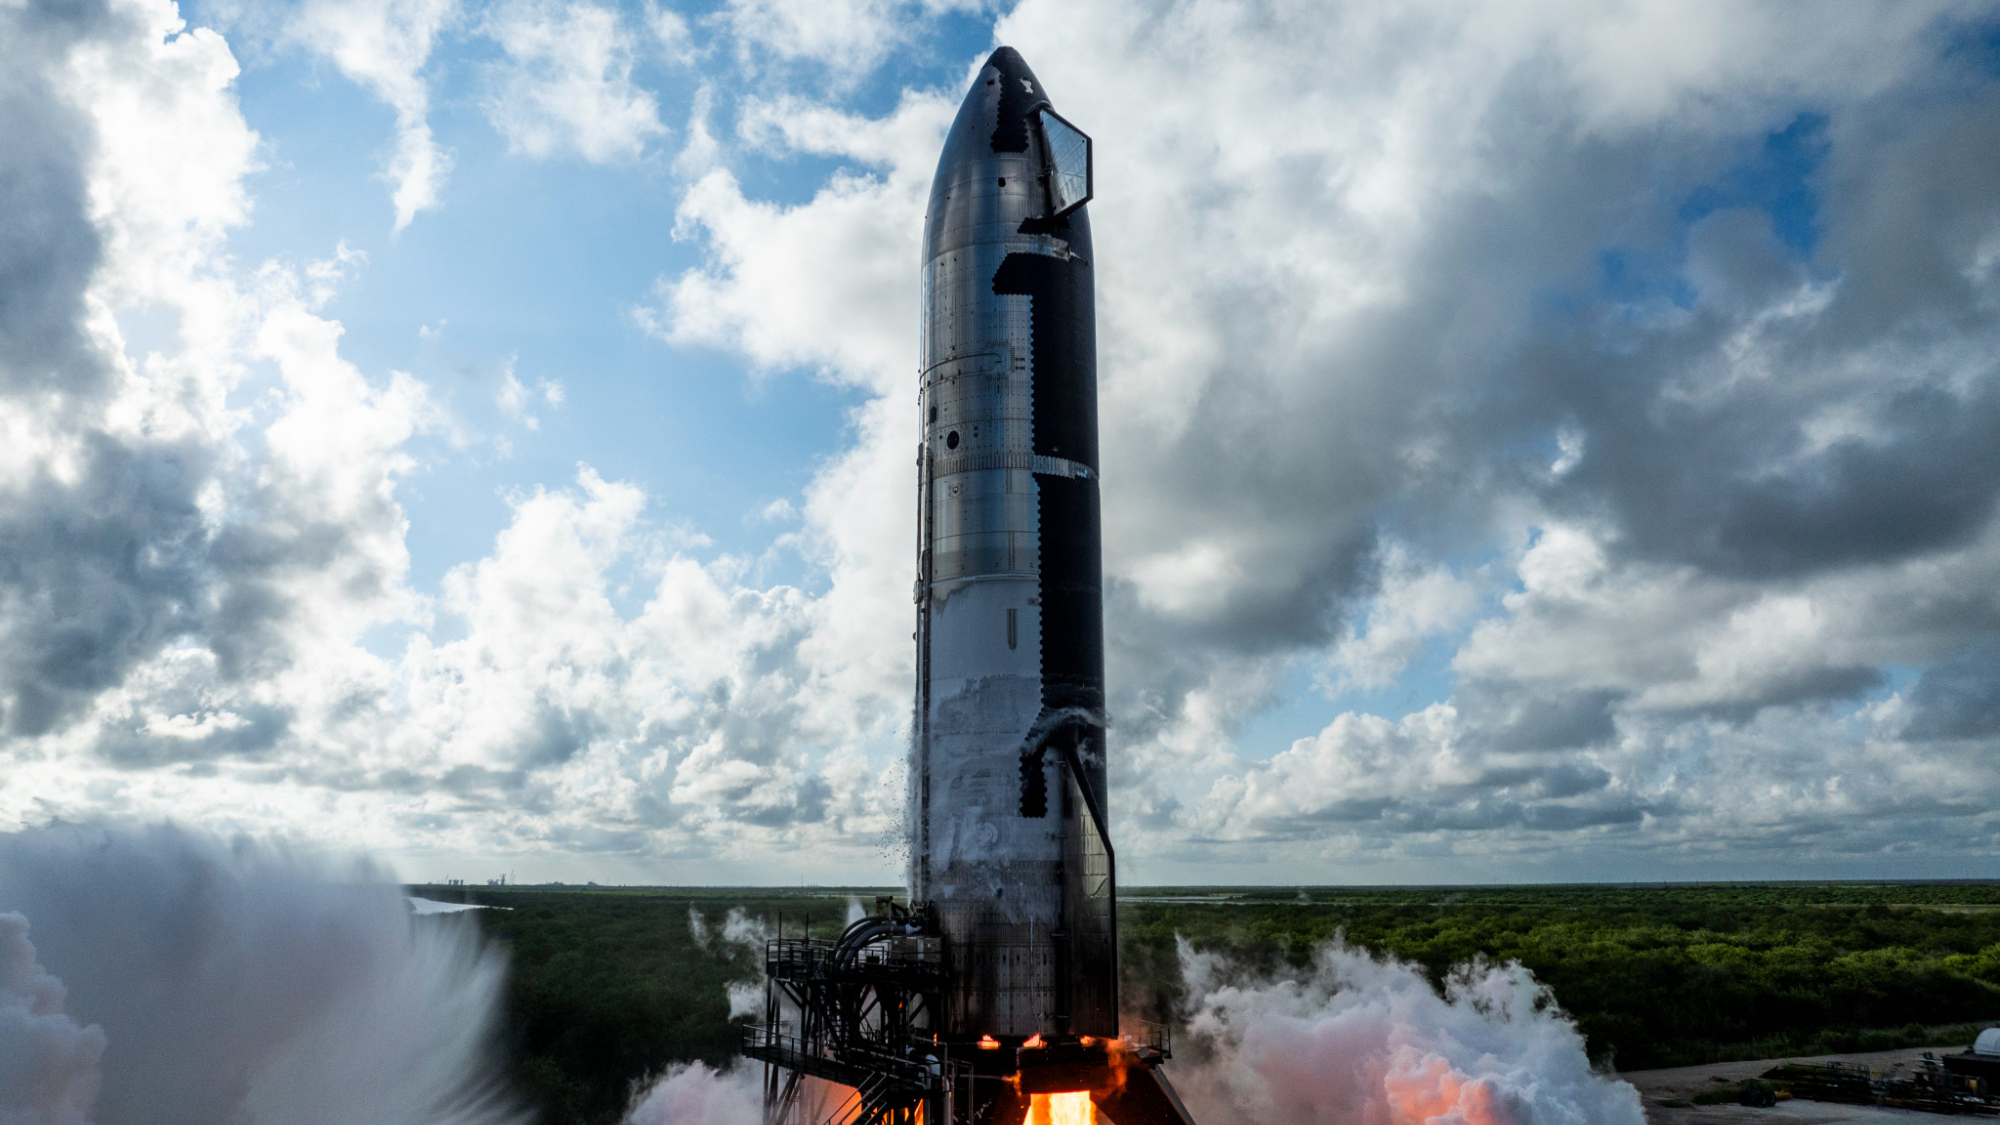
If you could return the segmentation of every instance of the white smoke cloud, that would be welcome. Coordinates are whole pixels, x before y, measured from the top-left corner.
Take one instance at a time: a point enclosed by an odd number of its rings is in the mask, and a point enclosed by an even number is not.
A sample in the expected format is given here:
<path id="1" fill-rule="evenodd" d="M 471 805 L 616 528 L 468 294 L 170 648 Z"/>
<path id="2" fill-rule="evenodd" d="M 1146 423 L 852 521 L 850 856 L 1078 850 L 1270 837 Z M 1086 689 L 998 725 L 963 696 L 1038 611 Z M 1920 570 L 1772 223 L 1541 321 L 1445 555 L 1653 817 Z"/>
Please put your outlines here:
<path id="1" fill-rule="evenodd" d="M 1244 974 L 1216 954 L 1194 951 L 1183 939 L 1179 956 L 1192 1007 L 1184 1047 L 1167 1071 L 1197 1119 L 1210 1125 L 1310 1125 L 1331 1120 L 1366 1125 L 1644 1125 L 1638 1093 L 1629 1085 L 1593 1071 L 1582 1037 L 1526 968 L 1475 962 L 1453 970 L 1441 996 L 1418 968 L 1333 943 L 1317 949 L 1307 975 L 1296 979 L 1263 979 Z"/>
<path id="2" fill-rule="evenodd" d="M 28 1090 L 32 1125 L 211 1125 L 218 1121 L 351 1125 L 354 1121 L 502 1125 L 524 1119 L 502 1094 L 492 1038 L 502 1001 L 505 963 L 464 919 L 413 919 L 399 888 L 365 865 L 338 867 L 303 851 L 240 840 L 230 844 L 167 826 L 140 831 L 54 827 L 0 837 L 0 972 L 0 1066 L 11 1080 L 0 1091 Z M 101 1082 L 93 1113 L 85 1117 L 92 1085 Z M 37 947 L 24 940 L 31 919 Z"/>
<path id="3" fill-rule="evenodd" d="M 639 1094 L 625 1119 L 627 1125 L 758 1125 L 763 1121 L 761 1075 L 756 1066 L 738 1064 L 719 1072 L 699 1062 L 672 1066 L 661 1077 Z"/>
<path id="4" fill-rule="evenodd" d="M 1213 1125 L 1315 1125 L 1330 1121 L 1368 1125 L 1641 1125 L 1645 1119 L 1635 1088 L 1591 1067 L 1582 1035 L 1525 967 L 1474 962 L 1453 970 L 1440 993 L 1417 967 L 1331 942 L 1315 950 L 1311 966 L 1298 977 L 1268 977 L 1244 971 L 1219 954 L 1196 951 L 1183 939 L 1178 950 L 1189 1010 L 1168 1075 L 1198 1121 Z M 626 1125 L 753 1125 L 762 1118 L 757 1069 L 740 1063 L 720 1072 L 697 1063 L 674 1066 L 635 1096 Z M 847 1088 L 809 1082 L 804 1097 L 829 1108 L 852 1093 Z"/>
<path id="5" fill-rule="evenodd" d="M 0 913 L 0 1121 L 12 1125 L 89 1125 L 101 1078 L 99 1067 L 106 1045 L 105 1033 L 98 1026 L 80 1027 L 64 1012 L 66 988 L 37 963 L 27 919 L 17 912 Z"/>
<path id="6" fill-rule="evenodd" d="M 726 984 L 730 1020 L 761 1015 L 765 1009 L 764 961 L 767 943 L 773 935 L 770 928 L 761 918 L 751 917 L 743 907 L 731 907 L 718 934 L 698 909 L 689 907 L 689 929 L 694 943 L 703 950 L 717 950 L 717 945 L 738 947 L 741 955 L 754 969 L 754 977 Z"/>

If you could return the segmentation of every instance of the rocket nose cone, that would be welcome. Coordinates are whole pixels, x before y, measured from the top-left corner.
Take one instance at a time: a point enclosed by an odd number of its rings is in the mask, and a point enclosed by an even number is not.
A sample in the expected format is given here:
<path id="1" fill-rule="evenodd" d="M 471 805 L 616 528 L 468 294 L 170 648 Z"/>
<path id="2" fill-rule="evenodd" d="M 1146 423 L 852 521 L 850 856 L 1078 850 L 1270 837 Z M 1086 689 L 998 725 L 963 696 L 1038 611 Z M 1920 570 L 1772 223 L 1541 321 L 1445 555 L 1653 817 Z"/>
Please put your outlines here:
<path id="1" fill-rule="evenodd" d="M 927 260 L 947 247 L 947 229 L 960 230 L 949 238 L 969 237 L 973 226 L 984 228 L 1003 220 L 1015 229 L 1025 219 L 1055 215 L 1048 197 L 1048 176 L 1056 170 L 1037 123 L 1044 110 L 1055 110 L 1039 80 L 1016 49 L 1003 46 L 993 51 L 974 78 L 948 134 L 936 169 L 927 210 L 924 245 Z M 1078 140 L 1087 152 L 1088 139 L 1078 133 Z"/>
<path id="2" fill-rule="evenodd" d="M 1029 117 L 1035 107 L 1048 102 L 1037 78 L 1016 50 L 1003 46 L 992 52 L 967 92 L 948 136 L 940 164 L 941 173 L 951 166 L 981 161 L 994 153 L 1018 153 L 1027 151 L 1029 143 Z"/>
<path id="3" fill-rule="evenodd" d="M 991 134 L 988 140 L 991 152 L 1024 152 L 1028 146 L 1028 115 L 1035 106 L 1049 102 L 1039 82 L 1020 54 L 1011 47 L 1002 46 L 992 53 L 968 97 L 968 102 L 980 97 L 990 85 L 996 95 Z"/>

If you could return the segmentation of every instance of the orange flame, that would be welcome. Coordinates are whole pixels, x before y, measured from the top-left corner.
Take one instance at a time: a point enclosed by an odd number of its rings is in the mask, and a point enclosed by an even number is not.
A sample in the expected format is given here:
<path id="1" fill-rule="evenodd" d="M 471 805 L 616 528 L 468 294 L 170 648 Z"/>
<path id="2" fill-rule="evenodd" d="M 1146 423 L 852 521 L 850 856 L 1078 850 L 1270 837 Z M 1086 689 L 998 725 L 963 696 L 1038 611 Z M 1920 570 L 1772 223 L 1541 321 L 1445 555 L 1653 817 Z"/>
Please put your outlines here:
<path id="1" fill-rule="evenodd" d="M 1029 1111 L 1023 1125 L 1100 1125 L 1101 1121 L 1087 1091 L 1032 1095 Z"/>
<path id="2" fill-rule="evenodd" d="M 1042 1036 L 1037 1032 L 1022 1044 L 1023 1048 L 1031 1049 L 1040 1048 L 1045 1046 L 1045 1042 Z"/>
<path id="3" fill-rule="evenodd" d="M 999 1049 L 1000 1045 L 999 1041 L 989 1034 L 982 1034 L 978 1042 L 979 1049 L 986 1050 L 995 1050 Z"/>
<path id="4" fill-rule="evenodd" d="M 1440 1120 L 1462 1121 L 1470 1125 L 1493 1125 L 1506 1119 L 1490 1082 L 1466 1077 L 1441 1057 L 1430 1056 L 1419 1062 L 1399 1054 L 1390 1074 L 1385 1077 L 1384 1086 L 1392 1110 L 1399 1120 L 1423 1121 Z"/>

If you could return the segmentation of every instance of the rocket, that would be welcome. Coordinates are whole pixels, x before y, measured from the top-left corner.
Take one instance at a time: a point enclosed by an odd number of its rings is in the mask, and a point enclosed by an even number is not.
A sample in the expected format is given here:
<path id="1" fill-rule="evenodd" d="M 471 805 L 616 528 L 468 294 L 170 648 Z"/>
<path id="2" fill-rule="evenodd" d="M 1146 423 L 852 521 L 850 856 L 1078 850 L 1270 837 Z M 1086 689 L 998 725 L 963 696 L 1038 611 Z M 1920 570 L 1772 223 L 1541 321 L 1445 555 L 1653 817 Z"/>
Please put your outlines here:
<path id="1" fill-rule="evenodd" d="M 1108 823 L 1093 255 L 1086 207 L 1093 195 L 1092 140 L 1062 117 L 1018 53 L 1002 46 L 981 67 L 948 135 L 929 199 L 922 261 L 915 699 L 910 766 L 908 906 L 886 896 L 833 940 L 781 934 L 766 942 L 764 1019 L 745 1027 L 744 1055 L 763 1063 L 767 1125 L 1000 1125 L 1092 1119 L 1119 1125 L 1193 1125 L 1160 1066 L 1172 1056 L 1165 1028 L 1119 1020 L 1114 854 Z M 837 1092 L 814 1104 L 810 1078 Z"/>
<path id="2" fill-rule="evenodd" d="M 1057 112 L 1045 88 L 1014 49 L 1001 46 L 980 69 L 948 134 L 928 200 L 921 271 L 916 686 L 909 793 L 910 899 L 926 907 L 944 948 L 945 1004 L 937 1034 L 948 1045 L 993 1044 L 1020 1065 L 1009 1089 L 1132 1085 L 1102 1048 L 1119 1042 L 1114 853 L 1108 823 L 1093 249 L 1087 207 L 1093 196 L 1092 141 Z M 1186 1119 L 1164 1078 L 1134 1065 L 1142 1090 L 1093 1097 L 1133 1102 L 1112 1113 L 1123 1121 Z"/>
<path id="3" fill-rule="evenodd" d="M 916 700 L 912 761 L 911 898 L 931 903 L 948 946 L 951 1034 L 1025 1039 L 1036 1034 L 1117 1035 L 1114 870 L 1104 818 L 1106 767 L 1092 243 L 1085 206 L 1091 197 L 1090 141 L 1060 116 L 1019 54 L 1004 46 L 991 56 L 959 110 L 937 168 L 926 218 L 922 276 Z"/>

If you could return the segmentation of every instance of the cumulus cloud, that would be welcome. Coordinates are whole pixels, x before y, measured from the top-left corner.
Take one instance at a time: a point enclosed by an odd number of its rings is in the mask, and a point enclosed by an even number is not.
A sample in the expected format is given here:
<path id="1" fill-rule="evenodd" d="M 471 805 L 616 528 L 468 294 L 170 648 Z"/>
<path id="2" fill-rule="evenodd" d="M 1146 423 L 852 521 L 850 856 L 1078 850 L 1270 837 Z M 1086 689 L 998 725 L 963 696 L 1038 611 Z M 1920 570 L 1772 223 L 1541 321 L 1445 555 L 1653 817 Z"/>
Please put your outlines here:
<path id="1" fill-rule="evenodd" d="M 749 199 L 728 169 L 710 171 L 688 188 L 676 213 L 678 234 L 704 243 L 710 266 L 658 282 L 657 304 L 636 310 L 640 324 L 672 344 L 723 347 L 742 353 L 761 371 L 804 365 L 839 385 L 866 390 L 871 396 L 848 417 L 857 440 L 822 467 L 805 491 L 801 530 L 789 540 L 829 576 L 830 589 L 815 601 L 820 623 L 799 652 L 848 698 L 892 701 L 882 714 L 903 721 L 911 653 L 883 624 L 909 615 L 907 545 L 914 533 L 914 512 L 903 502 L 915 488 L 901 395 L 916 359 L 906 311 L 914 306 L 917 226 L 937 148 L 956 106 L 952 97 L 907 93 L 887 118 L 874 120 L 804 103 L 751 103 L 744 108 L 740 134 L 752 144 L 846 157 L 863 168 L 839 174 L 807 203 L 788 207 Z"/>
<path id="2" fill-rule="evenodd" d="M 996 24 L 1094 136 L 1114 770 L 1125 855 L 1232 861 L 1284 840 L 1313 858 L 1578 855 L 1611 865 L 1767 854 L 1838 864 L 1991 852 L 2000 494 L 2000 172 L 2000 85 L 1972 43 L 1996 18 L 1978 3 L 1857 5 L 1806 20 L 1783 8 L 1675 4 L 1263 8 L 1024 2 Z M 507 526 L 428 596 L 411 588 L 401 489 L 441 408 L 421 380 L 349 360 L 325 304 L 361 257 L 249 265 L 227 256 L 259 145 L 236 104 L 229 46 L 152 0 L 121 0 L 90 13 L 34 4 L 0 9 L 11 144 L 0 157 L 0 756 L 0 813 L 13 820 L 175 806 L 255 826 L 315 822 L 460 853 L 523 848 L 716 860 L 792 846 L 848 858 L 894 825 L 908 688 L 914 272 L 922 200 L 966 71 L 860 111 L 838 80 L 810 99 L 705 67 L 694 33 L 728 29 L 754 64 L 814 59 L 861 74 L 934 6 L 734 4 L 694 27 L 653 6 L 645 27 L 592 3 L 509 2 L 477 25 L 497 46 L 483 108 L 517 154 L 630 164 L 666 136 L 656 99 L 633 79 L 643 49 L 696 69 L 675 231 L 699 264 L 665 273 L 632 316 L 663 347 L 721 351 L 762 379 L 800 368 L 854 396 L 842 443 L 779 503 L 770 551 L 804 559 L 796 585 L 674 530 L 676 496 L 590 470 L 510 494 Z M 450 7 L 314 0 L 298 26 L 398 114 L 397 192 L 399 226 L 437 198 L 425 75 Z M 1313 682 L 1336 698 L 1409 699 L 1284 729 L 1253 724 Z M 526 427 L 563 392 L 508 370 L 492 393 Z M 768 197 L 768 166 L 801 157 L 807 188 Z"/>
<path id="3" fill-rule="evenodd" d="M 0 316 L 0 432 L 6 435 L 0 502 L 8 580 L 0 595 L 0 631 L 7 654 L 0 684 L 0 730 L 30 736 L 55 729 L 146 658 L 196 628 L 203 611 L 203 546 L 210 534 L 201 495 L 218 456 L 205 435 L 219 420 L 227 375 L 150 356 L 141 367 L 125 358 L 108 304 L 163 306 L 178 316 L 191 350 L 204 349 L 232 326 L 220 323 L 208 278 L 175 285 L 246 206 L 238 181 L 250 165 L 255 138 L 234 115 L 216 108 L 237 69 L 217 36 L 186 30 L 169 10 L 124 6 L 89 14 L 16 7 L 0 14 L 13 58 L 1 95 L 18 129 L 8 154 L 10 264 Z"/>
<path id="4" fill-rule="evenodd" d="M 1329 663 L 1334 675 L 1325 686 L 1334 692 L 1347 687 L 1380 688 L 1397 680 L 1428 639 L 1452 630 L 1474 612 L 1478 604 L 1478 584 L 1455 576 L 1448 567 L 1436 563 L 1422 570 L 1401 546 L 1392 544 L 1381 563 L 1379 586 L 1351 632 L 1334 647 Z"/>
<path id="5" fill-rule="evenodd" d="M 835 88 L 852 87 L 893 52 L 912 39 L 926 17 L 952 10 L 979 10 L 980 0 L 761 0 L 730 0 L 722 16 L 748 61 L 764 55 L 781 64 L 813 63 L 821 66 Z"/>
<path id="6" fill-rule="evenodd" d="M 645 24 L 653 34 L 656 47 L 670 61 L 684 65 L 692 65 L 696 60 L 697 54 L 692 31 L 686 18 L 678 12 L 670 8 L 661 7 L 650 0 L 645 9 Z"/>
<path id="7" fill-rule="evenodd" d="M 299 42 L 330 57 L 347 77 L 367 88 L 395 111 L 396 147 L 384 174 L 394 184 L 395 230 L 406 228 L 418 212 L 436 207 L 451 166 L 450 156 L 435 143 L 429 121 L 429 87 L 423 73 L 441 31 L 457 16 L 456 0 L 310 0 L 301 7 L 289 32 Z"/>
<path id="8" fill-rule="evenodd" d="M 7 236 L 52 262 L 45 279 L 17 278 L 38 300 L 9 301 L 1 416 L 15 434 L 0 512 L 5 527 L 0 706 L 8 764 L 0 802 L 12 822 L 171 809 L 248 826 L 294 825 L 308 810 L 336 836 L 355 839 L 383 828 L 468 844 L 534 838 L 584 850 L 640 848 L 655 830 L 702 851 L 705 825 L 820 826 L 830 836 L 879 822 L 884 779 L 853 756 L 895 728 L 876 697 L 836 695 L 852 677 L 810 669 L 791 654 L 817 614 L 795 591 L 747 589 L 730 559 L 705 568 L 638 524 L 644 494 L 582 470 L 576 490 L 525 494 L 492 557 L 454 571 L 436 602 L 411 591 L 398 482 L 415 467 L 407 443 L 437 416 L 424 384 L 402 373 L 368 377 L 339 353 L 342 327 L 319 309 L 354 258 L 236 270 L 221 241 L 247 210 L 242 184 L 257 143 L 233 101 L 234 62 L 219 36 L 184 29 L 168 6 L 132 1 L 91 22 L 27 7 L 0 14 L 21 28 L 10 90 L 25 139 L 3 158 L 31 164 Z M 460 638 L 418 636 L 400 655 L 380 656 L 362 642 L 372 627 L 426 627 L 441 610 Z M 129 358 L 118 319 L 136 311 L 174 325 L 157 349 Z M 657 577 L 643 613 L 622 615 L 610 605 L 617 566 Z M 255 371 L 268 382 L 249 409 L 228 399 Z M 553 406 L 562 392 L 551 382 L 538 395 Z"/>
<path id="9" fill-rule="evenodd" d="M 703 242 L 709 265 L 657 283 L 658 304 L 637 310 L 640 324 L 669 343 L 723 347 L 743 353 L 761 370 L 809 366 L 834 379 L 886 394 L 915 362 L 915 342 L 903 321 L 916 299 L 915 260 L 920 232 L 908 216 L 921 214 L 937 149 L 957 107 L 954 96 L 906 93 L 892 113 L 878 121 L 799 99 L 748 100 L 739 110 L 739 138 L 768 153 L 801 152 L 848 159 L 858 166 L 835 175 L 808 203 L 788 207 L 748 198 L 728 168 L 710 170 L 686 190 L 676 211 L 676 236 Z"/>
<path id="10" fill-rule="evenodd" d="M 483 31 L 500 45 L 507 58 L 492 70 L 492 90 L 483 105 L 489 120 L 507 140 L 509 151 L 540 159 L 568 154 L 594 164 L 637 159 L 648 142 L 665 134 L 655 97 L 632 81 L 635 40 L 617 10 L 581 1 L 522 0 L 497 7 L 484 20 Z M 660 21 L 654 20 L 655 34 L 662 34 Z"/>
<path id="11" fill-rule="evenodd" d="M 1373 715 L 1345 713 L 1313 738 L 1300 740 L 1268 761 L 1217 783 L 1201 813 L 1219 834 L 1246 833 L 1258 840 L 1318 838 L 1362 828 L 1403 832 L 1511 828 L 1571 830 L 1638 822 L 1647 808 L 1612 784 L 1612 775 L 1579 755 L 1552 757 L 1544 752 L 1496 753 L 1463 724 L 1452 705 L 1436 704 L 1395 722 Z"/>
<path id="12" fill-rule="evenodd" d="M 1391 20 L 1363 7 L 1273 12 L 1228 4 L 1149 14 L 1129 4 L 1027 4 L 1000 20 L 996 35 L 1031 58 L 1060 105 L 1097 136 L 1108 592 L 1121 802 L 1152 844 L 1173 849 L 1183 833 L 1453 838 L 1466 830 L 1524 840 L 1610 833 L 1642 847 L 1715 829 L 1744 775 L 1706 781 L 1692 763 L 1708 755 L 1782 791 L 1782 765 L 1746 751 L 1770 738 L 1843 739 L 1823 760 L 1854 771 L 1919 745 L 1862 716 L 1893 664 L 1948 664 L 1991 635 L 1992 424 L 1995 184 L 1958 156 L 1984 146 L 1997 99 L 1993 76 L 1948 46 L 1992 18 L 1980 5 L 1864 7 L 1801 27 L 1775 9 L 1416 7 Z M 805 283 L 826 260 L 850 277 L 907 276 L 910 234 L 856 244 L 885 206 L 914 211 L 936 149 L 909 94 L 894 113 L 872 120 L 799 99 L 743 106 L 737 135 L 753 148 L 841 155 L 849 163 L 807 204 L 759 203 L 718 170 L 684 197 L 682 225 L 709 243 L 712 266 L 665 280 L 647 323 L 673 342 L 724 344 L 764 367 L 803 366 L 900 396 L 891 362 L 908 306 Z M 1403 716 L 1348 715 L 1267 763 L 1220 752 L 1302 659 L 1334 689 L 1378 689 L 1404 674 L 1425 643 L 1452 649 L 1448 703 Z M 1887 786 L 1861 806 L 1806 792 L 1777 819 L 1805 823 L 1865 807 L 1849 841 L 1819 837 L 1824 854 L 1863 855 L 1935 802 L 1945 786 L 1847 774 L 1847 787 Z M 1943 671 L 1895 709 L 1904 734 L 1964 729 L 1907 718 L 1917 705 L 1984 713 Z M 898 430 L 888 416 L 840 459 L 892 462 Z M 1984 793 L 1964 761 L 1937 750 L 1929 772 Z"/>

